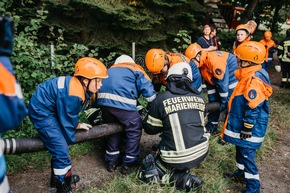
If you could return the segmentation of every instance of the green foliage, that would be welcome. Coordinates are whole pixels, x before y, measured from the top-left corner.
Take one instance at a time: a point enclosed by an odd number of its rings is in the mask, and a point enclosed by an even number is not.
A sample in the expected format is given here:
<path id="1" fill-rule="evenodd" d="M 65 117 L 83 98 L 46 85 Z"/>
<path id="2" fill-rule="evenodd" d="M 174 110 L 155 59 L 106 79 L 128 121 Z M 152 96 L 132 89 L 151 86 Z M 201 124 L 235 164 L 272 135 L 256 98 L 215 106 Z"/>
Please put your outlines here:
<path id="1" fill-rule="evenodd" d="M 51 44 L 46 45 L 40 42 L 38 36 L 39 31 L 43 26 L 43 22 L 47 17 L 48 11 L 42 9 L 36 12 L 36 18 L 31 19 L 28 25 L 22 30 L 20 30 L 19 25 L 20 17 L 14 16 L 16 31 L 14 38 L 14 50 L 11 59 L 17 79 L 20 82 L 25 101 L 27 104 L 38 84 L 39 84 L 52 77 L 72 75 L 75 62 L 80 58 L 85 56 L 96 57 L 105 63 L 106 62 L 112 60 L 116 53 L 113 52 L 105 58 L 98 57 L 99 47 L 88 48 L 87 46 L 80 44 L 74 44 L 70 46 L 64 43 L 63 33 L 63 29 L 54 30 L 53 27 L 49 28 L 49 32 L 52 45 L 53 42 L 55 51 L 52 58 L 51 56 Z M 4 133 L 3 137 L 6 138 L 29 137 L 35 136 L 37 133 L 27 116 L 18 128 Z"/>
<path id="2" fill-rule="evenodd" d="M 177 36 L 178 37 L 174 38 L 174 42 L 176 42 L 177 48 L 178 49 L 174 48 L 173 47 L 172 51 L 177 53 L 179 52 L 183 53 L 187 47 L 191 44 L 191 38 L 188 34 L 188 31 L 186 30 L 179 30 L 178 34 L 177 32 Z"/>

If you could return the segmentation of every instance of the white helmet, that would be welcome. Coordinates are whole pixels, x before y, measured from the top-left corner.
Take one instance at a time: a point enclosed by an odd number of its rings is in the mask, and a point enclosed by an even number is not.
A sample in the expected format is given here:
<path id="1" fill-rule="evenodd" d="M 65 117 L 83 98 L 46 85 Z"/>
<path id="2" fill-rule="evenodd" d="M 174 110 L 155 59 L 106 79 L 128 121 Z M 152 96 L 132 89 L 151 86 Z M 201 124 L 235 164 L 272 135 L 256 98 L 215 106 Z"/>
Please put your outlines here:
<path id="1" fill-rule="evenodd" d="M 275 68 L 276 72 L 281 72 L 281 66 L 279 65 L 275 65 Z"/>
<path id="2" fill-rule="evenodd" d="M 130 56 L 126 55 L 122 55 L 120 56 L 115 60 L 114 64 L 125 63 L 136 63 L 134 61 Z"/>
<path id="3" fill-rule="evenodd" d="M 192 80 L 192 72 L 191 68 L 189 64 L 185 62 L 180 62 L 173 65 L 173 66 L 169 68 L 168 73 L 166 77 L 167 80 L 170 76 L 179 77 L 184 77 L 188 78 L 191 82 Z"/>

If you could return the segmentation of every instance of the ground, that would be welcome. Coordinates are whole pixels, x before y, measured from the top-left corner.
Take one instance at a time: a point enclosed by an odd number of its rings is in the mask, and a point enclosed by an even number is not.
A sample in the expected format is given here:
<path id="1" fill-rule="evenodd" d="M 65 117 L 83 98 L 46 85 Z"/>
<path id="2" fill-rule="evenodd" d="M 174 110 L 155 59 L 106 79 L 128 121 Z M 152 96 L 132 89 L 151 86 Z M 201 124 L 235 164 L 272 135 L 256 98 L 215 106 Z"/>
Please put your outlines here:
<path id="1" fill-rule="evenodd" d="M 290 192 L 290 128 L 277 128 L 279 134 L 278 141 L 269 154 L 261 161 L 259 165 L 261 184 L 261 193 L 286 193 Z M 97 187 L 109 180 L 117 173 L 107 173 L 103 160 L 103 151 L 99 151 L 97 152 L 93 152 L 89 154 L 72 160 L 74 166 L 73 170 L 75 174 L 79 174 L 81 177 L 81 182 L 74 188 L 75 192 L 81 192 L 90 187 Z M 49 168 L 44 168 L 41 172 L 30 169 L 20 173 L 15 173 L 8 176 L 9 178 L 11 189 L 13 193 L 42 193 L 55 192 L 55 189 L 49 188 L 50 170 Z M 150 136 L 143 134 L 141 142 L 141 152 L 145 153 L 150 151 L 152 144 L 158 143 L 159 137 L 157 136 Z M 270 76 L 272 85 L 275 92 L 279 87 L 281 77 L 280 73 L 276 73 L 273 69 L 270 69 Z"/>

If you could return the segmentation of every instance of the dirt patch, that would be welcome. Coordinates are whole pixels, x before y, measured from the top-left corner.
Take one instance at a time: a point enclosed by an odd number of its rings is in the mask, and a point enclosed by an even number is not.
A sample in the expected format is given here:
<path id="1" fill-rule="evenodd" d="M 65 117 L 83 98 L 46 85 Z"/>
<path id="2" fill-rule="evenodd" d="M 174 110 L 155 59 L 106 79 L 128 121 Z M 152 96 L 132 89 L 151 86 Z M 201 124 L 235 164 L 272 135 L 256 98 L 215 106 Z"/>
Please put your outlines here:
<path id="1" fill-rule="evenodd" d="M 103 159 L 104 155 L 104 149 L 101 149 L 101 151 L 96 151 L 81 157 L 72 159 L 73 167 L 73 173 L 80 175 L 81 179 L 81 183 L 79 183 L 75 186 L 73 185 L 74 192 L 83 192 L 88 189 L 93 189 L 99 187 L 105 183 L 109 182 L 116 175 L 121 175 L 118 170 L 111 173 L 107 172 L 105 164 Z M 52 193 L 57 192 L 55 188 L 49 188 L 50 172 L 50 168 L 43 168 L 43 171 L 36 171 L 32 169 L 27 169 L 26 171 L 19 173 L 15 173 L 8 176 L 11 189 L 12 193 Z M 159 142 L 159 135 L 149 136 L 143 132 L 141 140 L 141 157 L 145 157 L 151 150 L 152 145 Z"/>
<path id="2" fill-rule="evenodd" d="M 261 183 L 261 193 L 286 193 L 290 192 L 290 128 L 279 129 L 279 139 L 272 152 L 259 162 L 259 166 Z M 106 171 L 103 159 L 104 153 L 103 151 L 97 151 L 78 158 L 73 158 L 73 172 L 81 176 L 81 183 L 78 183 L 76 187 L 73 188 L 75 192 L 83 192 L 87 189 L 92 188 L 96 188 L 109 181 L 116 175 L 120 175 L 118 171 L 111 173 Z M 41 171 L 37 171 L 30 169 L 20 173 L 15 173 L 8 176 L 9 178 L 11 189 L 13 193 L 51 193 L 55 192 L 55 188 L 49 188 L 50 168 L 45 168 Z M 145 157 L 151 150 L 152 145 L 158 143 L 159 139 L 159 135 L 149 136 L 143 133 L 141 144 L 141 150 L 142 154 L 141 157 Z M 272 66 L 269 72 L 274 92 L 279 88 L 281 77 L 281 73 L 275 72 Z"/>

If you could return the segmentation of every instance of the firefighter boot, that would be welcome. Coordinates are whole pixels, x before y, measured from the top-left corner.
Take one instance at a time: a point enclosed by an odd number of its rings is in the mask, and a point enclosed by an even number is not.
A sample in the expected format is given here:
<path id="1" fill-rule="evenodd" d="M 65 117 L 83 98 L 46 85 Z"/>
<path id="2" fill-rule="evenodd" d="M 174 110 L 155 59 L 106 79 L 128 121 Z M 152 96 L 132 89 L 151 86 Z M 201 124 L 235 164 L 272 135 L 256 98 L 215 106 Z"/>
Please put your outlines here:
<path id="1" fill-rule="evenodd" d="M 70 185 L 68 185 L 66 181 L 61 182 L 59 181 L 56 182 L 57 193 L 73 193 Z"/>
<path id="2" fill-rule="evenodd" d="M 187 181 L 185 185 L 186 192 L 194 191 L 201 187 L 201 186 L 203 182 L 204 181 L 200 178 L 196 176 L 190 174 L 190 176 L 189 176 Z"/>
<path id="3" fill-rule="evenodd" d="M 239 183 L 246 184 L 245 175 L 243 170 L 238 169 L 233 172 L 231 173 L 226 173 L 225 172 L 224 177 L 232 180 Z"/>
<path id="4" fill-rule="evenodd" d="M 56 188 L 57 179 L 55 177 L 54 179 L 54 174 L 52 169 L 51 173 L 50 186 L 51 187 Z M 76 186 L 76 182 L 77 184 L 80 180 L 80 177 L 77 175 L 72 175 L 72 177 L 71 184 L 75 184 Z"/>
<path id="5" fill-rule="evenodd" d="M 177 172 L 173 174 L 172 178 L 171 176 L 171 182 L 173 178 L 175 182 L 176 180 L 176 188 L 179 189 L 187 191 L 185 192 L 195 191 L 200 188 L 203 182 L 204 181 L 200 178 L 196 176 L 190 174 L 189 171 L 185 171 L 187 172 L 177 173 Z"/>

